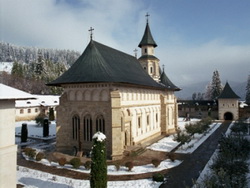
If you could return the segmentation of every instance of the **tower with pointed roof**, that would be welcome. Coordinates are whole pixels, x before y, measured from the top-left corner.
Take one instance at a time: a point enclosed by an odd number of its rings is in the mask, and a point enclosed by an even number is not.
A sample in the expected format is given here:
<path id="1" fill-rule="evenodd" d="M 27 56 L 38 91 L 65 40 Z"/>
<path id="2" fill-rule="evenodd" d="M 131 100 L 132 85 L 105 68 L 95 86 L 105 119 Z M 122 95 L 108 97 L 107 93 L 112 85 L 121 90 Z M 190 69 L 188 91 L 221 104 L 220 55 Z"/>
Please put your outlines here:
<path id="1" fill-rule="evenodd" d="M 158 58 L 154 56 L 154 51 L 157 46 L 156 42 L 154 40 L 150 30 L 148 18 L 149 14 L 146 14 L 147 19 L 146 22 L 146 27 L 142 38 L 138 46 L 139 47 L 141 48 L 141 57 L 138 59 L 143 68 L 155 81 L 159 81 L 160 76 L 159 67 L 159 60 Z"/>
<path id="2" fill-rule="evenodd" d="M 238 101 L 240 97 L 233 91 L 228 82 L 226 82 L 226 84 L 222 92 L 218 98 L 218 106 L 219 120 L 237 120 L 239 117 L 239 108 Z"/>

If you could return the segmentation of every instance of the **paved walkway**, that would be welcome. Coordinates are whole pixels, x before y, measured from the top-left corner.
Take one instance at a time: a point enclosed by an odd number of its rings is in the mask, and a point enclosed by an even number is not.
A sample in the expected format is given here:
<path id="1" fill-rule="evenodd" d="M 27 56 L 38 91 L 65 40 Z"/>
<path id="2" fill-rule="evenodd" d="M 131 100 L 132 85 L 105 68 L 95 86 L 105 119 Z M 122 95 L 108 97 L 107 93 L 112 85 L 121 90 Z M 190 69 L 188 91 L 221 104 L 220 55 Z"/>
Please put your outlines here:
<path id="1" fill-rule="evenodd" d="M 220 127 L 201 145 L 191 154 L 186 155 L 183 162 L 178 166 L 174 168 L 169 169 L 165 175 L 166 176 L 168 180 L 159 187 L 162 188 L 175 188 L 192 187 L 194 181 L 198 178 L 200 173 L 204 168 L 207 163 L 214 152 L 218 145 L 218 142 L 221 137 L 221 134 L 226 132 L 226 131 L 231 123 L 231 121 L 227 121 L 223 123 L 222 123 Z"/>

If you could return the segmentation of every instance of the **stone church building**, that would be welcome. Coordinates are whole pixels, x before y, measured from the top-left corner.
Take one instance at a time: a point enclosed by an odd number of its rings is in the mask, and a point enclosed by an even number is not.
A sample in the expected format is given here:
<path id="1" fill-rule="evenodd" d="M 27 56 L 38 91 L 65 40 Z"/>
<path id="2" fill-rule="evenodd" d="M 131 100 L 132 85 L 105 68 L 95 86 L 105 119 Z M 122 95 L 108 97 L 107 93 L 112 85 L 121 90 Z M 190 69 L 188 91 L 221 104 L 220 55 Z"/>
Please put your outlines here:
<path id="1" fill-rule="evenodd" d="M 48 84 L 51 86 L 59 86 L 64 88 L 64 92 L 60 98 L 60 104 L 57 108 L 57 133 L 56 144 L 57 150 L 64 152 L 74 149 L 87 153 L 91 150 L 92 144 L 92 137 L 95 132 L 100 131 L 104 133 L 107 137 L 107 153 L 109 158 L 114 159 L 119 159 L 123 156 L 123 152 L 130 146 L 139 146 L 145 143 L 149 143 L 163 135 L 167 135 L 175 132 L 177 125 L 178 110 L 176 97 L 173 92 L 181 90 L 173 84 L 166 75 L 165 72 L 160 70 L 159 63 L 159 59 L 153 54 L 157 45 L 152 36 L 148 22 L 147 22 L 144 34 L 141 41 L 138 46 L 141 48 L 141 58 L 137 58 L 102 44 L 91 39 L 85 50 L 72 66 L 60 77 Z"/>

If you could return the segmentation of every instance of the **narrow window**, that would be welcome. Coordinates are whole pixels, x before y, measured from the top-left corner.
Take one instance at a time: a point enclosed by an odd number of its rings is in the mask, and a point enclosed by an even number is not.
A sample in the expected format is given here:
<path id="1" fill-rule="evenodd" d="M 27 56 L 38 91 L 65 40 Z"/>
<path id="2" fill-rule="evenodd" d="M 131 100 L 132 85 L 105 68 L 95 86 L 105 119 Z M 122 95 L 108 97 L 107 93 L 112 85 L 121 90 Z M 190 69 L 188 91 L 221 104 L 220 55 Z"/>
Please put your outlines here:
<path id="1" fill-rule="evenodd" d="M 158 113 L 156 113 L 156 122 L 158 122 Z"/>
<path id="2" fill-rule="evenodd" d="M 90 115 L 86 115 L 84 118 L 84 128 L 83 133 L 84 137 L 84 141 L 92 141 L 92 120 Z"/>
<path id="3" fill-rule="evenodd" d="M 138 128 L 141 128 L 141 117 L 138 117 Z"/>
<path id="4" fill-rule="evenodd" d="M 79 131 L 80 127 L 80 120 L 79 116 L 75 115 L 72 117 L 72 136 L 73 140 L 77 140 L 78 138 Z"/>
<path id="5" fill-rule="evenodd" d="M 96 120 L 96 132 L 99 132 L 97 131 L 104 133 L 105 135 L 105 121 L 102 115 L 101 115 L 97 117 Z"/>
<path id="6" fill-rule="evenodd" d="M 147 49 L 145 48 L 144 52 L 147 53 Z"/>
<path id="7" fill-rule="evenodd" d="M 22 109 L 20 109 L 20 114 L 23 114 L 24 112 L 24 110 Z"/>
<path id="8" fill-rule="evenodd" d="M 153 67 L 150 67 L 150 72 L 152 75 L 153 71 Z"/>
<path id="9" fill-rule="evenodd" d="M 147 125 L 149 125 L 149 115 L 147 115 Z"/>
<path id="10" fill-rule="evenodd" d="M 28 109 L 28 113 L 31 113 L 31 109 Z"/>

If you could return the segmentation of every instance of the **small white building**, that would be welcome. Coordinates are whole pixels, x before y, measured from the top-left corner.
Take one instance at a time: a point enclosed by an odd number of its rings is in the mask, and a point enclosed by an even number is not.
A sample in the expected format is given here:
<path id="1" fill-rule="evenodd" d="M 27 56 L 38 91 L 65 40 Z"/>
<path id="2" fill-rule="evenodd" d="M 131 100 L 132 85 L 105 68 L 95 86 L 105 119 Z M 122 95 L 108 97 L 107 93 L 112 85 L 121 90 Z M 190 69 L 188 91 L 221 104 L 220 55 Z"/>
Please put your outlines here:
<path id="1" fill-rule="evenodd" d="M 34 97 L 30 94 L 13 88 L 0 83 L 0 188 L 16 188 L 16 166 L 17 156 L 16 158 L 17 147 L 15 144 L 15 101 L 22 99 L 30 99 Z"/>
<path id="2" fill-rule="evenodd" d="M 34 95 L 32 96 L 36 99 L 22 100 L 20 100 L 16 101 L 16 106 L 15 104 L 16 110 L 16 121 L 29 120 L 34 120 L 40 113 L 44 113 L 46 116 L 49 112 L 49 109 L 52 108 L 55 110 L 55 107 L 59 105 L 59 96 L 49 95 Z"/>
<path id="3" fill-rule="evenodd" d="M 221 94 L 218 98 L 218 106 L 219 120 L 237 120 L 239 117 L 239 99 L 240 97 L 236 94 L 235 93 L 227 82 Z"/>

